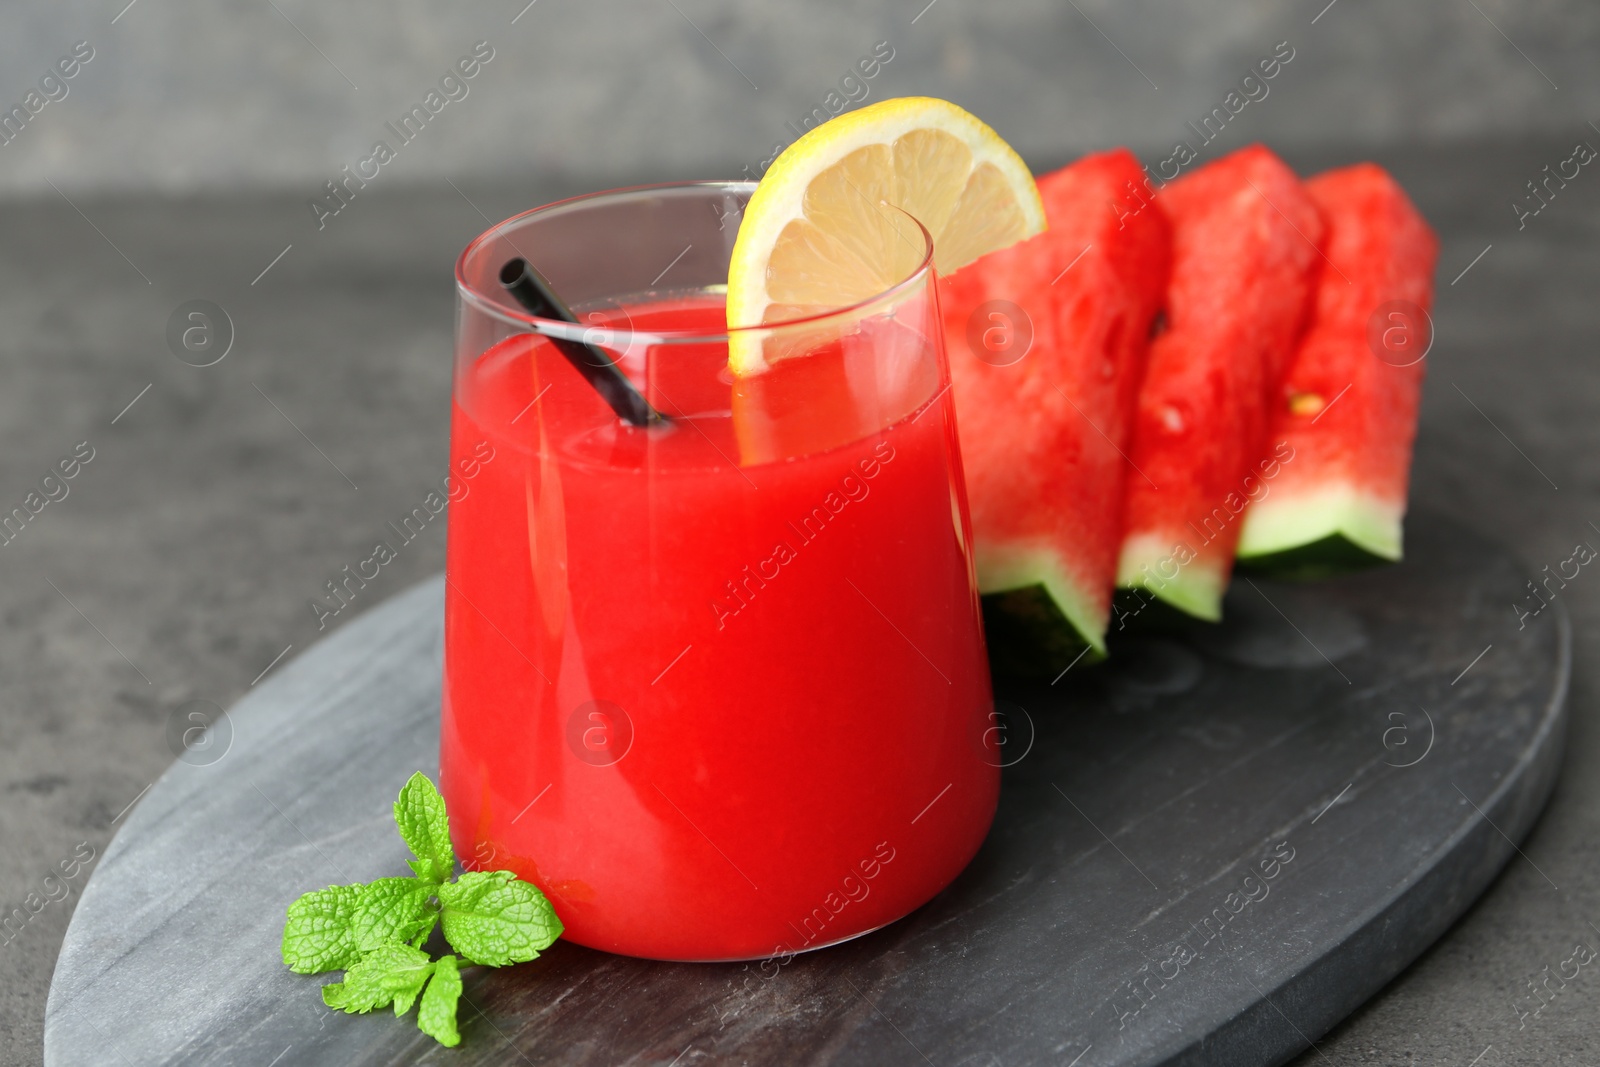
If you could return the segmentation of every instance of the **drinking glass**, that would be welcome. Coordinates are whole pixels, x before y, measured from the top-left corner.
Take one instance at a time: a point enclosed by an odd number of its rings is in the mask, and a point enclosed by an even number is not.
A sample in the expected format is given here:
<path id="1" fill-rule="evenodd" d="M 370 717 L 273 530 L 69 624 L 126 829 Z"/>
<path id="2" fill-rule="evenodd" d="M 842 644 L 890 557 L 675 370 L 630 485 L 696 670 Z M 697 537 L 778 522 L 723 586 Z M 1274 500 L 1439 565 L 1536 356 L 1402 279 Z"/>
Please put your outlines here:
<path id="1" fill-rule="evenodd" d="M 459 257 L 440 770 L 455 848 L 469 869 L 509 869 L 546 891 L 573 942 L 623 954 L 673 960 L 750 959 L 817 948 L 877 929 L 922 905 L 956 876 L 978 849 L 995 812 L 999 767 L 966 501 L 928 235 L 917 225 L 916 269 L 864 303 L 730 332 L 723 310 L 729 259 L 752 183 L 710 182 L 630 189 L 581 197 L 520 214 L 478 236 Z M 620 420 L 565 356 L 557 340 L 586 342 L 606 351 L 667 422 L 637 427 Z M 578 324 L 530 316 L 499 284 L 501 267 L 517 256 L 529 261 L 578 315 Z M 730 341 L 761 350 L 767 369 L 735 380 L 727 368 Z"/>

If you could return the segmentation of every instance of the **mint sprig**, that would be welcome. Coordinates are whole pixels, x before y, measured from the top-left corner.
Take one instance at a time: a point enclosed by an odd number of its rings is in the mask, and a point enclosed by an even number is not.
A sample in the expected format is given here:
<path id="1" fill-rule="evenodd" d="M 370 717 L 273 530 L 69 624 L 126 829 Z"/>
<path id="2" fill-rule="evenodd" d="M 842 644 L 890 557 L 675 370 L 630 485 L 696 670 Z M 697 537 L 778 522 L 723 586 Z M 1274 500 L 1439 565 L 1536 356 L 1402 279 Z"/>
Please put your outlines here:
<path id="1" fill-rule="evenodd" d="M 452 882 L 456 860 L 450 843 L 445 803 L 432 782 L 419 771 L 405 784 L 393 808 L 398 830 L 416 858 L 408 862 L 414 876 L 381 878 L 369 883 L 330 887 L 306 893 L 289 906 L 281 947 L 283 962 L 298 974 L 345 970 L 344 980 L 323 986 L 323 1001 L 331 1008 L 361 1014 L 392 1005 L 396 1016 L 405 1015 L 419 998 L 418 1028 L 451 1048 L 460 1042 L 455 1015 L 463 986 L 456 954 L 433 959 L 421 948 L 438 924 L 461 959 L 493 968 L 534 959 L 560 936 L 564 927 L 540 889 L 507 871 L 467 871 Z"/>

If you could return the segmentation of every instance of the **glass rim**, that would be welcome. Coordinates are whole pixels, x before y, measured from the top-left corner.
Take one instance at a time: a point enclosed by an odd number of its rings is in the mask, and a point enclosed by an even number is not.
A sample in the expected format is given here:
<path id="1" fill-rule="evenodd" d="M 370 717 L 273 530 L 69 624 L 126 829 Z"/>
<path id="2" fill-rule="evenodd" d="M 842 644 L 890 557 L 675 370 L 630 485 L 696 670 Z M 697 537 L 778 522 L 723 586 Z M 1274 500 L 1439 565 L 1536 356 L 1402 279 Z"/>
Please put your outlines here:
<path id="1" fill-rule="evenodd" d="M 467 261 L 490 241 L 504 235 L 510 228 L 535 216 L 589 201 L 616 200 L 647 193 L 697 189 L 721 189 L 753 194 L 758 184 L 754 181 L 709 179 L 645 184 L 608 189 L 576 195 L 528 209 L 492 225 L 469 242 L 457 257 L 454 271 L 458 296 L 479 312 L 509 324 L 531 328 L 536 334 L 583 342 L 592 341 L 596 326 L 546 318 L 511 310 L 494 299 L 484 287 L 472 285 L 466 278 Z M 894 205 L 888 205 L 906 216 L 923 236 L 924 248 L 921 260 L 909 274 L 880 291 L 854 303 L 805 316 L 746 326 L 728 327 L 709 333 L 699 330 L 646 330 L 606 327 L 606 332 L 620 339 L 651 344 L 717 343 L 738 335 L 775 333 L 798 328 L 811 328 L 847 317 L 859 318 L 872 307 L 891 301 L 914 287 L 934 269 L 934 246 L 932 236 L 918 219 Z"/>

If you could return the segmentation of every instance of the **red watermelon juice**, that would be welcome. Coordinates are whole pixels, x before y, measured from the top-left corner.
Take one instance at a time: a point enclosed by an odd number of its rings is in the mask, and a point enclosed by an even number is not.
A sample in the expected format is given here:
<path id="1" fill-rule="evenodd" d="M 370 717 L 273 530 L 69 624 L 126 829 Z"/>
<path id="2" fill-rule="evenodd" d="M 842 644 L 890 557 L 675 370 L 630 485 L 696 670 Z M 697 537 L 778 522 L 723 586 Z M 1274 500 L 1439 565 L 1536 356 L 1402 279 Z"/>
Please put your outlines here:
<path id="1" fill-rule="evenodd" d="M 924 308 L 868 322 L 737 387 L 726 372 L 727 341 L 646 344 L 640 337 L 725 332 L 723 298 L 703 292 L 624 305 L 611 313 L 634 331 L 618 362 L 671 425 L 636 429 L 619 421 L 545 337 L 507 336 L 458 366 L 451 444 L 454 469 L 477 472 L 449 521 L 441 773 L 456 850 L 471 869 L 510 869 L 548 893 L 570 939 L 595 948 L 658 959 L 749 959 L 829 945 L 889 923 L 928 900 L 963 868 L 984 838 L 997 800 L 998 774 L 967 511 L 935 300 L 929 283 Z"/>

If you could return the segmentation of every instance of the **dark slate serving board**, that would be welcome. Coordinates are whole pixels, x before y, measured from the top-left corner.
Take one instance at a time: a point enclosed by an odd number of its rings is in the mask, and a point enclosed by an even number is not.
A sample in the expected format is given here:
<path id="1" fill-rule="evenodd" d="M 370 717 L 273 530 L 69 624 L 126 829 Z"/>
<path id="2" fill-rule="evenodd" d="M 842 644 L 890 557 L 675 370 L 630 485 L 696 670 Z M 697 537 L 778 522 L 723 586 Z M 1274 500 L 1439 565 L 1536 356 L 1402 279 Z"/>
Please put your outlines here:
<path id="1" fill-rule="evenodd" d="M 436 767 L 442 581 L 432 580 L 388 602 L 271 676 L 146 794 L 109 847 L 79 902 L 52 982 L 46 1024 L 46 1063 L 325 1064 L 921 1064 L 980 1067 L 1283 1063 L 1384 984 L 1447 928 L 1513 855 L 1549 795 L 1559 763 L 1570 650 L 1566 621 L 1555 607 L 1516 625 L 1526 577 L 1512 558 L 1460 527 L 1422 516 L 1411 523 L 1406 564 L 1309 586 L 1235 580 L 1225 624 L 1124 638 L 1107 666 L 1074 668 L 1054 686 L 1002 690 L 1008 721 L 1003 799 L 990 839 L 958 882 L 913 916 L 852 943 L 788 960 L 744 965 L 664 964 L 614 957 L 561 942 L 537 962 L 468 976 L 461 1048 L 446 1051 L 385 1012 L 358 1018 L 325 1011 L 314 979 L 290 974 L 276 957 L 284 906 L 307 888 L 406 872 L 389 805 L 411 770 Z"/>

